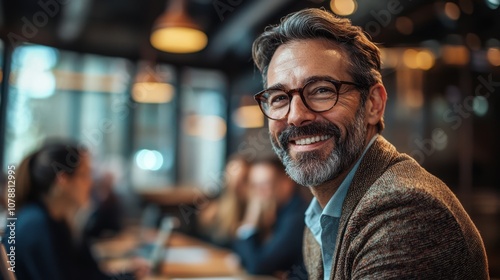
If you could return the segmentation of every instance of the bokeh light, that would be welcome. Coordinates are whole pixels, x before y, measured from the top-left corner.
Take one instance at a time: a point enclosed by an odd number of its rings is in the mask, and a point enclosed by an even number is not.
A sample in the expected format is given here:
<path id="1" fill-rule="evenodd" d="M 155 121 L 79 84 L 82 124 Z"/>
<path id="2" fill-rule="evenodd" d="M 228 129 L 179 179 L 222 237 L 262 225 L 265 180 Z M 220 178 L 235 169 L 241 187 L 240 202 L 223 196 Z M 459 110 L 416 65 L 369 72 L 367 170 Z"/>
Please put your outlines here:
<path id="1" fill-rule="evenodd" d="M 159 170 L 162 167 L 163 163 L 163 157 L 161 153 L 155 150 L 142 149 L 137 152 L 135 156 L 135 160 L 138 167 L 144 170 L 148 170 L 155 171 Z"/>
<path id="2" fill-rule="evenodd" d="M 357 2 L 354 0 L 332 0 L 330 3 L 331 10 L 336 14 L 342 16 L 347 16 L 352 14 L 356 11 L 357 7 Z"/>
<path id="3" fill-rule="evenodd" d="M 500 0 L 486 0 L 486 4 L 490 9 L 494 9 L 493 10 L 498 8 L 499 6 L 500 8 Z"/>
<path id="4" fill-rule="evenodd" d="M 487 52 L 487 58 L 490 64 L 494 66 L 500 66 L 500 48 L 489 48 Z"/>
<path id="5" fill-rule="evenodd" d="M 447 2 L 444 7 L 444 11 L 446 16 L 452 20 L 458 20 L 460 16 L 460 10 L 458 6 L 455 3 L 451 2 Z"/>
<path id="6" fill-rule="evenodd" d="M 396 23 L 396 29 L 401 33 L 405 35 L 409 35 L 413 33 L 413 22 L 410 18 L 406 17 L 398 17 L 396 20 L 395 25 Z"/>
<path id="7" fill-rule="evenodd" d="M 484 116 L 487 112 L 489 107 L 488 100 L 483 96 L 475 96 L 473 100 L 473 109 L 474 113 L 478 116 Z"/>

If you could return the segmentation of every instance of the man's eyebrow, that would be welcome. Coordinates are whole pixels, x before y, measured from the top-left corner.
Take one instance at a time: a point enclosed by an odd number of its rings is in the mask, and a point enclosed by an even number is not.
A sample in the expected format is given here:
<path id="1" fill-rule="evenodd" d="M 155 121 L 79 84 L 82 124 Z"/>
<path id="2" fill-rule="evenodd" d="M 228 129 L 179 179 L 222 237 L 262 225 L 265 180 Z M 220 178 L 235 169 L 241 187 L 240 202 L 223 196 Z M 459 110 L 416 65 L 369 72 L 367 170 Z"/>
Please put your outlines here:
<path id="1" fill-rule="evenodd" d="M 303 84 L 304 84 L 313 80 L 340 80 L 331 76 L 325 75 L 315 75 L 317 76 L 313 76 L 307 77 L 304 81 L 303 79 Z"/>
<path id="2" fill-rule="evenodd" d="M 281 83 L 278 83 L 274 84 L 266 88 L 267 90 L 272 89 L 270 90 L 279 89 L 285 89 L 285 86 Z"/>
<path id="3" fill-rule="evenodd" d="M 310 76 L 301 81 L 302 86 L 307 83 L 313 80 L 338 80 L 338 79 L 331 76 L 325 75 L 317 75 L 313 76 Z M 286 87 L 281 83 L 277 83 L 272 85 L 265 89 L 286 89 Z"/>

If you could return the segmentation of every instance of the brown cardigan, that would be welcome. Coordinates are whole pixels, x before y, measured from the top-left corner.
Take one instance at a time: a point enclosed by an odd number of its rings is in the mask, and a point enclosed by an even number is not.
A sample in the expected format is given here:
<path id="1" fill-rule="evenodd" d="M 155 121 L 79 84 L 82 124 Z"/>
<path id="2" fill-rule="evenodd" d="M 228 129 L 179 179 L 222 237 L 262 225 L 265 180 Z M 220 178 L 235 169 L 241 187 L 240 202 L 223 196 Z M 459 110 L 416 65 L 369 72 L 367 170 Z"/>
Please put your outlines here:
<path id="1" fill-rule="evenodd" d="M 445 184 L 419 166 L 417 162 L 408 156 L 397 152 L 395 148 L 380 135 L 370 149 L 366 153 L 352 182 L 343 205 L 330 279 L 469 279 L 474 280 L 489 279 L 485 249 L 480 234 L 458 200 Z M 323 267 L 320 247 L 308 228 L 306 228 L 304 238 L 304 258 L 310 279 L 323 279 Z"/>

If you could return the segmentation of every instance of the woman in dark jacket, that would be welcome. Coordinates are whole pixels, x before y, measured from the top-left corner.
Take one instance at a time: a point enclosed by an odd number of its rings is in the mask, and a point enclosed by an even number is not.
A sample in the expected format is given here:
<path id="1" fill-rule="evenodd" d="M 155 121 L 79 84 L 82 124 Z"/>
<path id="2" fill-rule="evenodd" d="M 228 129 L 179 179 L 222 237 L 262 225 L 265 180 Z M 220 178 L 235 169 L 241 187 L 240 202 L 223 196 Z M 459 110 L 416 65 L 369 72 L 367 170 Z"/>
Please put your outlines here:
<path id="1" fill-rule="evenodd" d="M 91 255 L 87 241 L 77 237 L 74 225 L 74 218 L 77 211 L 88 203 L 89 199 L 92 180 L 90 155 L 86 150 L 77 145 L 64 143 L 53 143 L 45 146 L 23 160 L 16 172 L 16 214 L 15 239 L 4 238 L 3 242 L 8 252 L 15 251 L 15 273 L 18 280 L 42 280 L 49 279 L 53 280 L 82 279 L 114 279 L 101 272 L 96 262 Z M 6 229 L 6 237 L 12 234 Z"/>

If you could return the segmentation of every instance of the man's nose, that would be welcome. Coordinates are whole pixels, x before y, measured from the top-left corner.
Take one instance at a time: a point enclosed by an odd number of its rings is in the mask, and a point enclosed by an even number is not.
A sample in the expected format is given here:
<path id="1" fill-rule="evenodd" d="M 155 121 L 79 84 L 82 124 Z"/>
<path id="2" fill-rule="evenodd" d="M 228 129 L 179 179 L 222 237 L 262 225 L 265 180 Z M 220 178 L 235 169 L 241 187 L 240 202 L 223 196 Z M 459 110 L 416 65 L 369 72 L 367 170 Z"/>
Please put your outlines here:
<path id="1" fill-rule="evenodd" d="M 306 104 L 302 100 L 299 95 L 294 95 L 290 102 L 290 108 L 288 116 L 287 121 L 289 125 L 298 126 L 296 127 L 306 125 L 310 123 L 315 119 L 316 115 L 314 112 L 307 108 Z"/>

